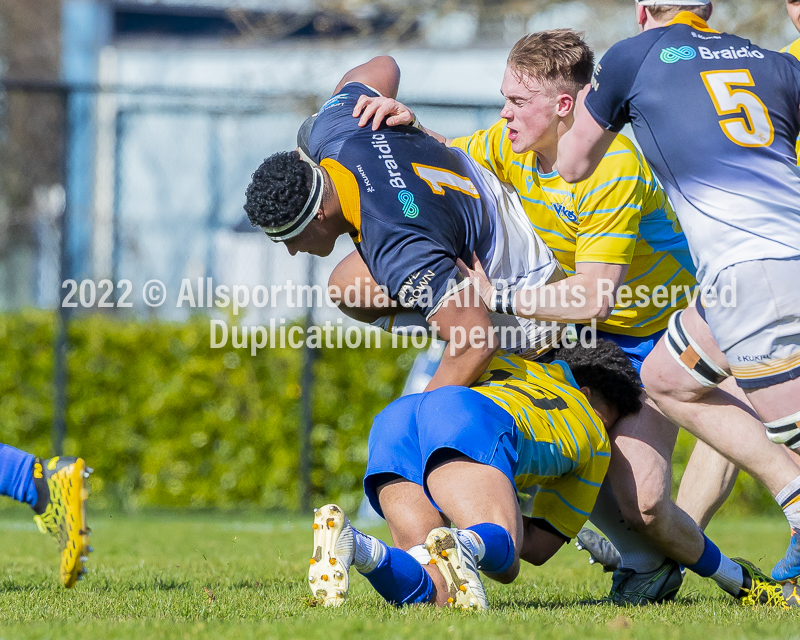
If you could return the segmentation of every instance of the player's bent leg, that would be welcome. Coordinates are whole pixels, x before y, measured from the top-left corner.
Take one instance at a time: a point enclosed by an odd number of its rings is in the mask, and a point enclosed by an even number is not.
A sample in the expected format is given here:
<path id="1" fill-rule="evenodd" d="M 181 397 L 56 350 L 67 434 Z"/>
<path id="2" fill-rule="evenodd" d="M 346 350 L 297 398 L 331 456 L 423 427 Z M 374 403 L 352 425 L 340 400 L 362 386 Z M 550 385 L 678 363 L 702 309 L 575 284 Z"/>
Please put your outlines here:
<path id="1" fill-rule="evenodd" d="M 667 416 L 761 482 L 775 495 L 800 474 L 800 467 L 784 449 L 772 443 L 766 438 L 763 424 L 755 415 L 742 391 L 732 378 L 723 379 L 719 387 L 703 386 L 669 352 L 665 336 L 645 361 L 642 370 L 642 379 L 648 392 Z M 684 327 L 703 346 L 704 352 L 717 362 L 724 357 L 718 349 L 714 352 L 713 336 L 693 307 L 684 312 Z"/>
<path id="2" fill-rule="evenodd" d="M 540 519 L 523 516 L 523 537 L 520 552 L 520 559 L 536 566 L 541 566 L 554 556 L 557 551 L 570 541 L 567 538 L 554 529 L 547 522 Z"/>
<path id="3" fill-rule="evenodd" d="M 429 558 L 423 549 L 413 547 L 423 541 L 430 527 L 443 523 L 442 517 L 425 496 L 421 487 L 423 473 L 416 419 L 418 404 L 423 396 L 418 394 L 403 397 L 390 404 L 375 418 L 369 439 L 369 454 L 364 483 L 365 492 L 372 507 L 389 521 L 394 541 L 409 547 L 410 554 L 403 549 L 387 546 L 382 542 L 357 530 L 347 521 L 341 527 L 342 549 L 336 549 L 337 542 L 328 540 L 320 553 L 323 560 L 329 559 L 325 550 L 331 550 L 339 558 L 350 548 L 350 563 L 342 562 L 347 569 L 351 565 L 361 572 L 384 599 L 396 605 L 424 603 L 435 599 L 436 592 L 433 580 L 420 561 L 423 553 L 427 562 Z M 340 581 L 339 589 L 344 595 L 327 596 L 333 606 L 342 603 L 347 595 L 347 583 Z M 319 545 L 315 538 L 315 555 Z M 309 580 L 315 577 L 310 573 Z"/>
<path id="4" fill-rule="evenodd" d="M 431 504 L 421 485 L 400 477 L 393 479 L 386 478 L 387 482 L 379 487 L 377 491 L 382 513 L 390 532 L 394 546 L 408 551 L 418 545 L 422 545 L 430 531 L 437 527 L 450 525 L 450 520 Z"/>
<path id="5" fill-rule="evenodd" d="M 676 503 L 684 511 L 704 530 L 718 510 L 727 499 L 732 491 L 738 476 L 738 468 L 719 453 L 700 439 L 696 443 L 682 477 Z"/>
<path id="6" fill-rule="evenodd" d="M 394 480 L 385 475 L 381 481 L 387 481 L 378 488 L 377 492 L 382 514 L 386 521 L 395 547 L 407 551 L 427 572 L 433 583 L 433 595 L 431 600 L 440 606 L 447 606 L 447 585 L 440 573 L 430 562 L 431 558 L 425 545 L 426 539 L 431 530 L 440 527 L 450 527 L 450 521 L 431 503 L 422 486 L 399 476 Z"/>
<path id="7" fill-rule="evenodd" d="M 676 334 L 672 331 L 662 339 L 644 363 L 642 377 L 645 386 L 662 410 L 676 422 L 701 439 L 764 484 L 777 499 L 794 531 L 800 523 L 799 507 L 788 497 L 800 488 L 800 468 L 787 449 L 770 442 L 766 437 L 762 425 L 748 404 L 741 390 L 733 379 L 722 377 L 718 388 L 713 385 L 720 381 L 704 374 L 705 384 L 688 369 L 697 373 L 698 355 L 709 365 L 728 366 L 715 342 L 708 326 L 693 306 L 683 313 L 680 327 L 682 332 L 677 337 L 685 341 L 675 349 Z M 800 563 L 794 564 L 791 542 L 786 560 L 796 575 L 800 574 Z M 689 359 L 680 351 L 688 343 L 698 345 Z"/>
<path id="8" fill-rule="evenodd" d="M 398 605 L 427 603 L 432 600 L 434 593 L 434 585 L 428 574 L 414 557 L 400 549 L 389 547 L 379 540 L 356 529 L 338 505 L 330 504 L 315 510 L 314 523 L 314 549 L 310 564 L 308 580 L 312 593 L 327 607 L 340 606 L 346 602 L 349 586 L 349 570 L 351 566 L 363 574 L 387 602 Z"/>
<path id="9" fill-rule="evenodd" d="M 689 564 L 701 555 L 703 542 L 697 526 L 691 518 L 679 509 L 671 500 L 671 459 L 677 435 L 677 427 L 657 410 L 648 398 L 638 413 L 619 420 L 611 432 L 612 453 L 608 477 L 625 519 L 634 530 L 645 536 L 661 550 L 676 561 Z"/>
<path id="10" fill-rule="evenodd" d="M 480 569 L 494 579 L 503 583 L 511 583 L 519 574 L 519 551 L 523 535 L 522 520 L 517 500 L 515 487 L 506 474 L 497 468 L 463 456 L 448 459 L 434 466 L 427 475 L 426 486 L 433 500 L 460 530 L 471 532 L 477 553 Z"/>
<path id="11" fill-rule="evenodd" d="M 603 537 L 585 528 L 577 535 L 576 546 L 586 547 L 603 566 L 605 571 L 613 571 L 611 591 L 605 599 L 588 601 L 584 604 L 612 603 L 618 606 L 660 604 L 674 599 L 683 582 L 683 575 L 678 564 L 664 555 L 654 544 L 627 524 L 610 486 L 607 478 L 601 488 L 589 520 L 613 541 L 613 545 Z"/>

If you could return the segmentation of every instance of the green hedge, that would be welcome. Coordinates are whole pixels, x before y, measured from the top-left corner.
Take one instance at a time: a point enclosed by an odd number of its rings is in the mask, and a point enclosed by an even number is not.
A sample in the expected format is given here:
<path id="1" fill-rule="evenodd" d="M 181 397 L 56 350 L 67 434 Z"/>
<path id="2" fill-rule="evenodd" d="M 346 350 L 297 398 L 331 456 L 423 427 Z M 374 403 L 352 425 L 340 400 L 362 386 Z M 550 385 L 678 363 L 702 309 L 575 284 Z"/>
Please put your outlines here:
<path id="1" fill-rule="evenodd" d="M 190 507 L 292 509 L 297 507 L 297 474 L 301 349 L 264 349 L 254 358 L 247 349 L 210 349 L 209 320 L 201 316 L 182 324 L 151 321 L 122 321 L 102 314 L 77 317 L 70 325 L 69 377 L 66 454 L 82 455 L 94 469 L 92 505 L 97 508 Z M 382 348 L 319 349 L 315 369 L 312 485 L 314 502 L 336 500 L 349 510 L 360 502 L 368 433 L 373 416 L 400 393 L 417 350 L 391 347 L 386 339 Z M 43 456 L 49 453 L 53 405 L 53 315 L 41 311 L 0 315 L 0 441 Z M 775 506 L 769 495 L 749 478 L 742 478 L 729 505 L 739 512 L 760 512 Z M 683 433 L 676 452 L 675 481 L 679 480 L 694 441 Z"/>
<path id="2" fill-rule="evenodd" d="M 209 320 L 201 316 L 184 324 L 121 321 L 97 315 L 81 317 L 71 322 L 66 453 L 85 457 L 94 470 L 92 506 L 133 508 L 143 506 L 295 508 L 297 501 L 298 426 L 302 351 L 288 348 L 263 350 L 254 358 L 247 349 L 210 349 Z M 378 349 L 320 349 L 315 369 L 312 485 L 314 501 L 332 498 L 351 508 L 360 500 L 360 484 L 366 461 L 366 436 L 375 413 L 400 394 L 416 351 L 385 347 Z M 45 456 L 50 449 L 53 398 L 52 351 L 54 327 L 51 316 L 37 311 L 0 316 L 0 422 L 3 442 Z"/>

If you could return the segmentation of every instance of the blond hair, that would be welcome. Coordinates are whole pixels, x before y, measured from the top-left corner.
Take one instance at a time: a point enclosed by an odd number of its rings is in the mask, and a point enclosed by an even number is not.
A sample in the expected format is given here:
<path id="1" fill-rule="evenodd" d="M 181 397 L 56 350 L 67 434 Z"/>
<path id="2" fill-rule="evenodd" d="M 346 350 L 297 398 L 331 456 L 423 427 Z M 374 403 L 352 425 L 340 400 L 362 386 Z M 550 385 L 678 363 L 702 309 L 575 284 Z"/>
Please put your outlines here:
<path id="1" fill-rule="evenodd" d="M 704 20 L 709 20 L 711 13 L 711 5 L 697 6 L 661 5 L 656 6 L 649 6 L 645 7 L 654 20 L 661 22 L 670 20 L 676 16 L 681 12 L 686 11 L 690 12 L 698 16 Z"/>
<path id="2" fill-rule="evenodd" d="M 583 34 L 569 29 L 556 29 L 527 34 L 514 45 L 508 57 L 507 64 L 520 79 L 528 77 L 549 85 L 557 91 L 565 91 L 574 95 L 590 82 L 594 66 L 594 54 L 583 38 Z"/>

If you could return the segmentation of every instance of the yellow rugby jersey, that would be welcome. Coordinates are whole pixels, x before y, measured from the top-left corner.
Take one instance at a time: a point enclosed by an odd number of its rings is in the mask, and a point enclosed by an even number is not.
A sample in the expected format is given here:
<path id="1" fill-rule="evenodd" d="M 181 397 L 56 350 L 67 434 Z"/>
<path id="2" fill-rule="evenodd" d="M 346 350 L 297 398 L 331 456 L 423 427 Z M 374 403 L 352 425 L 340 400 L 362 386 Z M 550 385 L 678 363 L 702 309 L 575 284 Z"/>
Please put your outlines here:
<path id="1" fill-rule="evenodd" d="M 794 56 L 800 60 L 800 38 L 794 42 L 781 50 L 782 53 L 789 53 Z M 798 157 L 798 164 L 800 167 L 800 134 L 798 137 L 796 149 Z"/>
<path id="2" fill-rule="evenodd" d="M 574 275 L 576 262 L 593 262 L 630 265 L 624 283 L 632 289 L 633 301 L 625 306 L 617 305 L 608 319 L 596 326 L 607 332 L 641 337 L 650 335 L 667 327 L 669 317 L 675 309 L 686 307 L 696 282 L 688 246 L 664 191 L 632 142 L 624 136 L 618 135 L 593 175 L 582 183 L 568 184 L 555 171 L 544 175 L 538 171 L 535 153 L 515 154 L 506 133 L 505 120 L 501 120 L 487 130 L 454 140 L 453 144 L 515 188 L 533 226 L 554 253 L 568 275 Z M 666 286 L 670 295 L 670 302 L 661 306 L 651 298 L 653 290 L 660 285 Z M 637 286 L 643 292 L 650 292 L 643 296 L 636 295 Z M 674 286 L 676 306 L 670 304 Z"/>
<path id="3" fill-rule="evenodd" d="M 574 537 L 589 517 L 608 467 L 610 456 L 609 438 L 601 421 L 575 383 L 567 366 L 563 363 L 539 364 L 515 356 L 503 354 L 495 357 L 487 370 L 471 388 L 486 396 L 511 414 L 521 435 L 517 444 L 518 461 L 515 483 L 519 490 L 538 485 L 539 489 L 535 496 L 532 516 L 545 520 L 568 538 Z"/>

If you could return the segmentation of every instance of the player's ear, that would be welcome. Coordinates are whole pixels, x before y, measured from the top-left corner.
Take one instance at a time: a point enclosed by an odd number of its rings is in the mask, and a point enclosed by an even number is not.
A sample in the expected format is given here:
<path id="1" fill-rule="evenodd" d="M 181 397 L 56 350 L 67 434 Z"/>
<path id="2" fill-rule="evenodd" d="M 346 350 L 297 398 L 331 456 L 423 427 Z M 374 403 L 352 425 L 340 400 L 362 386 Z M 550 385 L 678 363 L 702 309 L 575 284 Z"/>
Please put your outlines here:
<path id="1" fill-rule="evenodd" d="M 573 112 L 575 105 L 575 97 L 566 91 L 560 93 L 558 97 L 557 110 L 558 116 L 563 118 L 568 116 Z"/>
<path id="2" fill-rule="evenodd" d="M 637 23 L 641 31 L 643 31 L 648 19 L 647 8 L 641 5 L 637 2 L 636 6 L 637 18 Z"/>
<path id="3" fill-rule="evenodd" d="M 580 387 L 580 391 L 586 396 L 587 400 L 591 401 L 592 397 L 592 393 L 590 388 L 586 386 L 582 386 L 584 387 Z"/>

